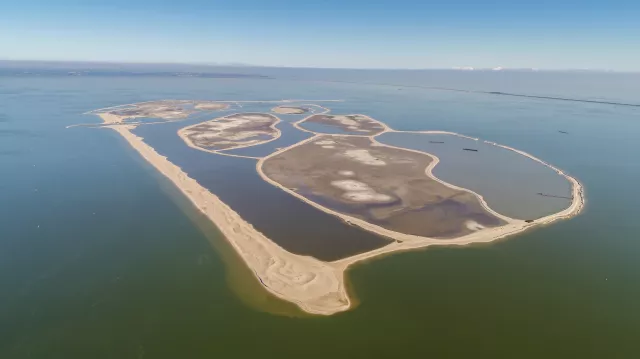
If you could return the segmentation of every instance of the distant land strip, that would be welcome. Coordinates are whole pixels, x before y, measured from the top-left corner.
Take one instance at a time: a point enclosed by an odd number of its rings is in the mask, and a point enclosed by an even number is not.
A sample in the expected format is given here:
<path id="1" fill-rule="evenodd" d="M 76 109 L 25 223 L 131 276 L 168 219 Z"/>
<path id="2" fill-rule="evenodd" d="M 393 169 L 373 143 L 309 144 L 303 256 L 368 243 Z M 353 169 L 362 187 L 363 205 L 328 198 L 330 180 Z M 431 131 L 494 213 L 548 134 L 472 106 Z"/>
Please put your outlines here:
<path id="1" fill-rule="evenodd" d="M 405 88 L 416 88 L 432 90 L 470 93 L 505 96 L 529 98 L 549 100 L 562 101 L 577 102 L 610 105 L 636 107 L 640 107 L 640 104 L 636 104 L 610 101 L 593 100 L 558 97 L 551 96 L 533 95 L 513 93 L 494 91 L 468 90 L 462 89 L 429 86 L 393 84 L 383 83 L 361 82 L 353 81 L 331 80 L 317 80 L 297 79 L 295 80 L 308 81 L 314 81 L 357 84 L 372 85 L 376 85 Z"/>
<path id="2" fill-rule="evenodd" d="M 476 91 L 474 92 L 482 93 L 507 96 L 520 97 L 552 100 L 563 101 L 578 102 L 591 103 L 612 105 L 623 106 L 640 107 L 640 104 L 634 104 L 615 102 L 595 100 L 578 99 L 558 97 L 546 96 L 542 96 L 521 94 L 498 92 L 488 92 Z"/>

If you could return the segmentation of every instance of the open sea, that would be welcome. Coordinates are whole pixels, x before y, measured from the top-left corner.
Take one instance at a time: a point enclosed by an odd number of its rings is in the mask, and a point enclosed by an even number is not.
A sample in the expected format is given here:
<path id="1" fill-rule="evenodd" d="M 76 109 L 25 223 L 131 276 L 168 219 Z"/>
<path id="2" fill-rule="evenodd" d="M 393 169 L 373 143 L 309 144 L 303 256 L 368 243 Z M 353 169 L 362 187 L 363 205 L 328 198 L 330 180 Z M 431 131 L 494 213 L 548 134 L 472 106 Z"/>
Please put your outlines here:
<path id="1" fill-rule="evenodd" d="M 66 70 L 0 69 L 0 359 L 155 358 L 627 358 L 640 358 L 640 222 L 638 216 L 640 172 L 640 74 L 565 72 L 494 72 L 215 68 L 206 76 L 174 76 L 167 73 L 91 72 L 69 77 Z M 82 113 L 103 107 L 167 98 L 219 100 L 343 99 L 328 106 L 336 113 L 362 112 L 399 130 L 439 130 L 456 132 L 521 149 L 554 165 L 579 179 L 585 187 L 587 203 L 582 215 L 493 243 L 456 248 L 435 248 L 392 255 L 356 265 L 346 274 L 358 307 L 330 317 L 303 315 L 292 306 L 268 295 L 213 226 L 184 197 L 113 130 L 85 127 L 64 128 L 77 123 L 98 123 L 100 118 Z M 363 243 L 373 240 L 369 234 L 341 224 L 333 217 L 306 213 L 301 202 L 274 192 L 260 201 L 252 200 L 252 191 L 261 193 L 253 163 L 222 160 L 202 171 L 224 200 L 245 208 L 247 220 L 292 245 L 313 243 L 332 257 L 331 242 L 349 231 Z M 135 131 L 159 149 L 170 144 L 152 124 Z M 539 215 L 496 195 L 487 200 L 522 217 Z M 436 175 L 469 182 L 474 173 L 442 167 Z M 305 138 L 304 133 L 269 147 L 237 150 L 252 155 Z M 510 183 L 527 180 L 526 175 L 509 182 L 502 175 L 485 188 L 510 188 Z M 231 168 L 245 175 L 232 180 L 221 175 Z M 248 189 L 242 197 L 230 190 L 241 183 Z M 156 126 L 174 126 L 169 133 L 186 124 L 176 123 Z"/>

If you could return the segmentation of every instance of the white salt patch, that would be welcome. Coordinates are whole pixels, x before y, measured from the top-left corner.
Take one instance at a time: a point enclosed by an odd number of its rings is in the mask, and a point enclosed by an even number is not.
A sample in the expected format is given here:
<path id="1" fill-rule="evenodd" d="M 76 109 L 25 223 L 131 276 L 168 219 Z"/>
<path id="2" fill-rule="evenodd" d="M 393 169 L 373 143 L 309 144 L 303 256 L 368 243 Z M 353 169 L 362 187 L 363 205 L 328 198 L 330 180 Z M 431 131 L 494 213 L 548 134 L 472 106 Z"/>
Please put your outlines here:
<path id="1" fill-rule="evenodd" d="M 326 145 L 322 146 L 322 148 L 327 149 L 334 149 L 335 147 L 336 146 L 329 145 Z"/>
<path id="2" fill-rule="evenodd" d="M 343 197 L 349 200 L 357 202 L 389 202 L 393 200 L 393 197 L 375 192 L 370 186 L 365 183 L 353 180 L 338 180 L 330 182 L 332 185 L 345 191 Z"/>
<path id="3" fill-rule="evenodd" d="M 270 135 L 270 133 L 269 132 L 261 131 L 241 131 L 243 132 L 234 133 L 236 134 L 226 136 L 227 139 L 232 140 L 241 140 L 262 135 Z"/>
<path id="4" fill-rule="evenodd" d="M 274 112 L 282 114 L 298 114 L 303 113 L 306 111 L 302 108 L 294 107 L 277 107 L 273 109 L 273 113 Z"/>
<path id="5" fill-rule="evenodd" d="M 371 191 L 372 192 L 366 191 L 357 191 L 355 192 L 346 192 L 343 197 L 352 201 L 359 202 L 389 202 L 393 200 L 392 197 L 387 195 L 378 193 Z"/>
<path id="6" fill-rule="evenodd" d="M 486 228 L 486 227 L 476 222 L 476 221 L 469 220 L 465 222 L 465 226 L 470 230 L 475 231 L 481 230 Z"/>
<path id="7" fill-rule="evenodd" d="M 331 184 L 332 185 L 345 191 L 372 191 L 372 189 L 365 183 L 353 180 L 335 180 L 337 181 L 332 181 Z"/>
<path id="8" fill-rule="evenodd" d="M 352 171 L 344 170 L 340 171 L 337 173 L 343 176 L 350 177 L 355 175 L 356 174 Z"/>
<path id="9" fill-rule="evenodd" d="M 197 103 L 195 106 L 196 109 L 209 110 L 213 110 L 224 109 L 228 106 L 227 105 L 222 103 Z"/>
<path id="10" fill-rule="evenodd" d="M 315 144 L 320 145 L 332 145 L 336 143 L 335 141 L 329 140 L 323 140 L 315 142 Z"/>
<path id="11" fill-rule="evenodd" d="M 272 122 L 272 118 L 262 115 L 243 115 L 211 120 L 194 127 L 198 130 L 193 129 L 183 132 L 187 135 L 194 141 L 200 142 L 209 140 L 216 142 L 207 146 L 230 145 L 240 145 L 247 146 L 259 143 L 262 141 L 254 138 L 260 136 L 266 136 L 275 137 L 274 133 L 270 131 L 252 129 L 255 125 L 268 124 Z"/>
<path id="12" fill-rule="evenodd" d="M 215 138 L 219 137 L 220 132 L 208 133 L 210 132 L 207 132 L 203 133 L 198 133 L 191 136 L 192 138 L 199 139 Z"/>
<path id="13" fill-rule="evenodd" d="M 358 149 L 354 150 L 349 150 L 345 151 L 345 155 L 350 158 L 354 160 L 362 163 L 367 165 L 378 166 L 385 166 L 387 163 L 382 160 L 374 157 L 370 154 L 368 150 L 364 149 Z"/>
<path id="14" fill-rule="evenodd" d="M 350 118 L 346 116 L 338 115 L 334 116 L 329 118 L 332 119 L 346 126 L 357 126 L 358 124 L 357 122 Z"/>

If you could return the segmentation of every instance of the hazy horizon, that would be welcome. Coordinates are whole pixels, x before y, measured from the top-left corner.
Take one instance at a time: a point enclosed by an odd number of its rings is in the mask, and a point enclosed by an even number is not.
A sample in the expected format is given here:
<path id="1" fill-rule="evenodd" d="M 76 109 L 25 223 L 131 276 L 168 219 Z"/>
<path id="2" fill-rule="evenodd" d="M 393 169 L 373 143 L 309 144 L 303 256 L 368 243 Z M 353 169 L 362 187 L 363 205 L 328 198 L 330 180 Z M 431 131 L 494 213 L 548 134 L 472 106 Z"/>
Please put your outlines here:
<path id="1" fill-rule="evenodd" d="M 242 0 L 233 4 L 216 1 L 186 0 L 179 3 L 165 2 L 126 2 L 122 0 L 85 4 L 72 0 L 64 0 L 53 3 L 42 0 L 28 0 L 4 5 L 0 18 L 0 58 L 16 60 L 131 62 L 248 64 L 267 67 L 437 69 L 460 67 L 489 68 L 584 69 L 640 71 L 640 49 L 634 36 L 640 29 L 637 21 L 640 3 L 622 0 L 590 2 L 586 5 L 579 1 L 522 3 L 499 0 L 488 5 L 468 0 L 441 3 L 410 0 L 382 1 L 373 3 L 357 0 L 346 3 L 336 0 L 320 3 L 301 3 L 288 0 Z"/>
<path id="2" fill-rule="evenodd" d="M 128 62 L 122 61 L 62 60 L 26 59 L 8 59 L 0 58 L 0 66 L 18 67 L 22 65 L 36 64 L 42 66 L 47 66 L 73 69 L 73 66 L 101 66 L 107 68 L 110 66 L 166 66 L 189 67 L 205 67 L 209 68 L 222 67 L 253 68 L 275 68 L 345 70 L 368 70 L 413 71 L 445 70 L 458 71 L 515 71 L 538 72 L 593 72 L 616 73 L 640 73 L 640 69 L 636 70 L 620 70 L 601 68 L 542 68 L 508 67 L 499 66 L 491 67 L 474 67 L 468 66 L 407 68 L 397 67 L 332 67 L 310 66 L 287 66 L 265 65 L 249 63 L 231 62 L 167 62 L 133 61 Z"/>

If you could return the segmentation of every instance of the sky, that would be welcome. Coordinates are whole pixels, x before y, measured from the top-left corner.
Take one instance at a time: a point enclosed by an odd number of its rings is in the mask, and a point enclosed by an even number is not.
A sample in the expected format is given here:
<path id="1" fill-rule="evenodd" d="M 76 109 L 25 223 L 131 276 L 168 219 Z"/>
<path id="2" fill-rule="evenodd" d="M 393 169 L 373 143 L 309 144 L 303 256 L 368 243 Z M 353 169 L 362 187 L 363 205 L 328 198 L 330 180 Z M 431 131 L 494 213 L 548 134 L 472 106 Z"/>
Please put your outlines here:
<path id="1" fill-rule="evenodd" d="M 490 68 L 589 69 L 628 71 L 640 71 L 640 0 L 543 0 L 539 1 L 501 0 L 489 1 L 467 0 L 232 0 L 140 0 L 83 1 L 73 0 L 0 0 L 0 60 L 21 60 L 233 64 L 237 63 L 266 66 L 361 68 L 441 68 L 463 67 Z"/>

